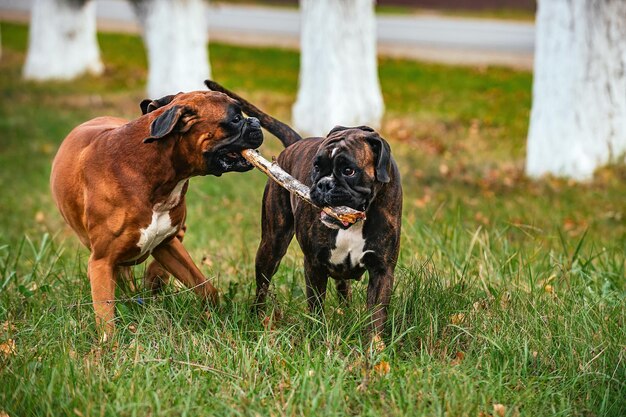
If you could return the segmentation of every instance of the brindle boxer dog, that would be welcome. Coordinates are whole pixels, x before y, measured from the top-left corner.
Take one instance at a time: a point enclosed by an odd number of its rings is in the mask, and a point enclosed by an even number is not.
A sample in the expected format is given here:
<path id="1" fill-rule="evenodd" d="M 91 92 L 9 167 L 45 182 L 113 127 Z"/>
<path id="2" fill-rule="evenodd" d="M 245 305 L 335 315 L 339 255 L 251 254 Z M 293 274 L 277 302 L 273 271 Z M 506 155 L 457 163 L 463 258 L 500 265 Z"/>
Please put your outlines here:
<path id="1" fill-rule="evenodd" d="M 88 272 L 97 324 L 105 341 L 114 329 L 114 305 L 116 276 L 127 266 L 142 263 L 150 254 L 166 270 L 210 303 L 217 303 L 218 292 L 198 269 L 176 235 L 182 232 L 186 212 L 185 199 L 189 178 L 200 175 L 219 175 L 231 171 L 246 172 L 253 167 L 239 155 L 242 149 L 259 147 L 263 138 L 258 119 L 243 117 L 238 103 L 223 93 L 206 91 L 172 95 L 156 100 L 144 100 L 141 105 L 144 115 L 132 121 L 110 117 L 99 117 L 76 127 L 63 142 L 53 162 L 51 177 L 52 194 L 61 214 L 91 253 L 88 263 Z"/>
<path id="2" fill-rule="evenodd" d="M 351 128 L 338 126 L 331 130 L 325 138 L 315 137 L 303 139 L 292 129 L 263 112 L 245 100 L 214 82 L 206 81 L 209 89 L 223 92 L 238 100 L 247 114 L 258 117 L 262 126 L 279 138 L 287 148 L 278 157 L 278 164 L 293 176 L 310 187 L 311 198 L 319 206 L 346 206 L 366 212 L 367 220 L 351 225 L 344 225 L 312 206 L 295 197 L 271 180 L 267 183 L 263 199 L 262 218 L 262 236 L 256 257 L 256 305 L 264 305 L 270 282 L 295 233 L 305 257 L 304 264 L 307 298 L 310 310 L 316 312 L 321 311 L 329 276 L 335 279 L 338 292 L 342 300 L 347 302 L 350 298 L 350 280 L 359 280 L 366 270 L 369 274 L 366 305 L 372 313 L 371 336 L 379 335 L 383 328 L 394 281 L 394 271 L 398 257 L 401 231 L 402 191 L 399 172 L 387 142 L 372 129 L 365 126 Z"/>

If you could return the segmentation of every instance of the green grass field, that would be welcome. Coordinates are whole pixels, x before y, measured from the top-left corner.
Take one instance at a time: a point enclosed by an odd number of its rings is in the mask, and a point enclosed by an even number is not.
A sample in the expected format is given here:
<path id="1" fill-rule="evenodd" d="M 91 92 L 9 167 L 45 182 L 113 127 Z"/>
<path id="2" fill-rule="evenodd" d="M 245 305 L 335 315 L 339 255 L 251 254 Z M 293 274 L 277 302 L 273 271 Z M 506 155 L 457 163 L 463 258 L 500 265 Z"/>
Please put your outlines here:
<path id="1" fill-rule="evenodd" d="M 260 233 L 260 202 L 265 178 L 259 171 L 191 180 L 186 247 L 223 294 L 220 306 L 206 313 L 194 295 L 172 284 L 157 298 L 118 288 L 118 332 L 110 345 L 98 345 L 86 273 L 87 252 L 63 223 L 52 202 L 47 185 L 51 161 L 61 140 L 76 124 L 102 114 L 137 118 L 146 75 L 145 53 L 138 36 L 103 35 L 99 38 L 107 72 L 101 77 L 85 77 L 69 83 L 32 83 L 20 79 L 28 34 L 25 26 L 2 23 L 2 54 L 0 70 L 0 416 L 256 416 L 331 415 L 400 416 L 626 416 L 626 202 L 626 167 L 616 166 L 599 170 L 591 183 L 577 184 L 550 178 L 534 182 L 523 177 L 524 145 L 530 105 L 531 74 L 496 68 L 469 69 L 384 59 L 380 61 L 380 74 L 387 110 L 381 132 L 389 141 L 402 172 L 405 195 L 402 248 L 384 351 L 371 350 L 363 332 L 366 279 L 355 286 L 353 306 L 340 309 L 334 289 L 328 294 L 324 321 L 306 314 L 301 254 L 293 244 L 274 280 L 273 320 L 263 323 L 250 313 L 254 284 L 253 260 Z M 297 86 L 298 54 L 290 51 L 210 45 L 213 78 L 251 99 L 268 111 L 288 121 Z M 277 140 L 268 135 L 261 151 L 268 157 L 281 151 Z"/>
<path id="2" fill-rule="evenodd" d="M 380 4 L 379 1 L 376 5 L 376 14 L 415 15 L 440 15 L 453 17 L 494 19 L 503 20 L 533 21 L 535 17 L 534 10 L 499 7 L 481 9 L 441 8 L 425 8 L 416 6 L 402 5 L 396 5 Z M 271 7 L 295 9 L 299 6 L 295 1 L 291 2 L 276 0 L 215 0 L 211 3 L 218 4 L 233 5 L 247 5 Z"/>

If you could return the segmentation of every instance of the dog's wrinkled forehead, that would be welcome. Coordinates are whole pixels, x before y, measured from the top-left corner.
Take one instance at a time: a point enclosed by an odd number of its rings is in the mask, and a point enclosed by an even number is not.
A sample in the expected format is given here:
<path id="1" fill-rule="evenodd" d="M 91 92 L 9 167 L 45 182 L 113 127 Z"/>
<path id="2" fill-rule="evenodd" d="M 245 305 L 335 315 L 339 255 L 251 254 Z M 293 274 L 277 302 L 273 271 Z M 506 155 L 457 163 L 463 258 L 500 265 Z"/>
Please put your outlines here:
<path id="1" fill-rule="evenodd" d="M 221 119 L 225 117 L 230 109 L 235 109 L 239 108 L 239 103 L 233 99 L 222 93 L 211 91 L 195 91 L 188 93 L 180 93 L 176 95 L 170 104 L 175 105 L 183 105 L 192 110 L 200 117 L 206 117 L 210 119 Z"/>
<path id="2" fill-rule="evenodd" d="M 324 153 L 328 158 L 333 159 L 341 153 L 348 152 L 354 156 L 357 160 L 364 161 L 373 161 L 373 153 L 371 148 L 367 142 L 367 137 L 371 134 L 372 130 L 367 130 L 360 128 L 347 128 L 349 129 L 337 130 L 333 129 L 324 140 L 320 147 L 321 153 Z"/>
<path id="3" fill-rule="evenodd" d="M 240 111 L 240 104 L 235 100 L 220 92 L 208 91 L 195 91 L 187 93 L 180 92 L 176 94 L 169 95 L 156 99 L 145 99 L 139 104 L 143 115 L 162 108 L 165 110 L 177 106 L 202 118 L 217 120 L 226 117 L 228 112 L 236 112 Z"/>

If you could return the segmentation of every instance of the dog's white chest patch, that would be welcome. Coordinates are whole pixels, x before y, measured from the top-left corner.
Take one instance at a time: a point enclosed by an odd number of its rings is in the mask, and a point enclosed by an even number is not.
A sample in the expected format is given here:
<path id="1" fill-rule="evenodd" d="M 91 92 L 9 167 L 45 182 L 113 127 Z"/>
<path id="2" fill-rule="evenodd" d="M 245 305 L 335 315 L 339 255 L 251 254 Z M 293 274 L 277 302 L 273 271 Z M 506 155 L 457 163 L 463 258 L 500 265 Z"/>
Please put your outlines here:
<path id="1" fill-rule="evenodd" d="M 179 182 L 174 188 L 166 200 L 160 203 L 154 204 L 151 223 L 145 228 L 140 229 L 140 238 L 137 244 L 141 251 L 139 257 L 147 253 L 151 253 L 153 249 L 177 231 L 176 227 L 172 225 L 171 218 L 169 212 L 174 207 L 179 204 L 182 194 L 182 189 L 186 181 L 186 179 Z"/>
<path id="2" fill-rule="evenodd" d="M 161 212 L 153 211 L 152 220 L 150 224 L 145 228 L 140 229 L 140 238 L 138 244 L 137 244 L 141 250 L 140 256 L 146 253 L 151 253 L 153 249 L 166 239 L 175 233 L 177 229 L 171 223 L 171 219 L 168 211 L 166 212 Z"/>
<path id="3" fill-rule="evenodd" d="M 363 237 L 363 222 L 358 222 L 358 223 L 346 230 L 339 230 L 336 239 L 335 248 L 331 250 L 330 263 L 336 265 L 342 265 L 349 256 L 349 262 L 352 268 L 358 266 L 363 267 L 362 260 L 363 256 L 369 252 L 374 252 L 371 250 L 364 251 L 366 241 Z"/>

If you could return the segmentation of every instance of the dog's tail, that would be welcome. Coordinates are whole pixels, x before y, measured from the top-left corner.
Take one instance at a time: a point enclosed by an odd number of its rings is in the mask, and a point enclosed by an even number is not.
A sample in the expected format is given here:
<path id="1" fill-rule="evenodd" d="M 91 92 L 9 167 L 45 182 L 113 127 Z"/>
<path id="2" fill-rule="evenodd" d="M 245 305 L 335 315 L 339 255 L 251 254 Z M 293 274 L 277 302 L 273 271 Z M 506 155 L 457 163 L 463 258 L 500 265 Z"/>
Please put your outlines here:
<path id="1" fill-rule="evenodd" d="M 205 80 L 205 85 L 211 90 L 221 92 L 238 101 L 241 105 L 243 111 L 249 115 L 258 118 L 263 128 L 267 129 L 271 133 L 277 137 L 283 144 L 286 147 L 302 139 L 300 135 L 290 127 L 284 123 L 265 113 L 252 104 L 235 93 L 230 91 L 214 81 L 210 80 Z"/>

